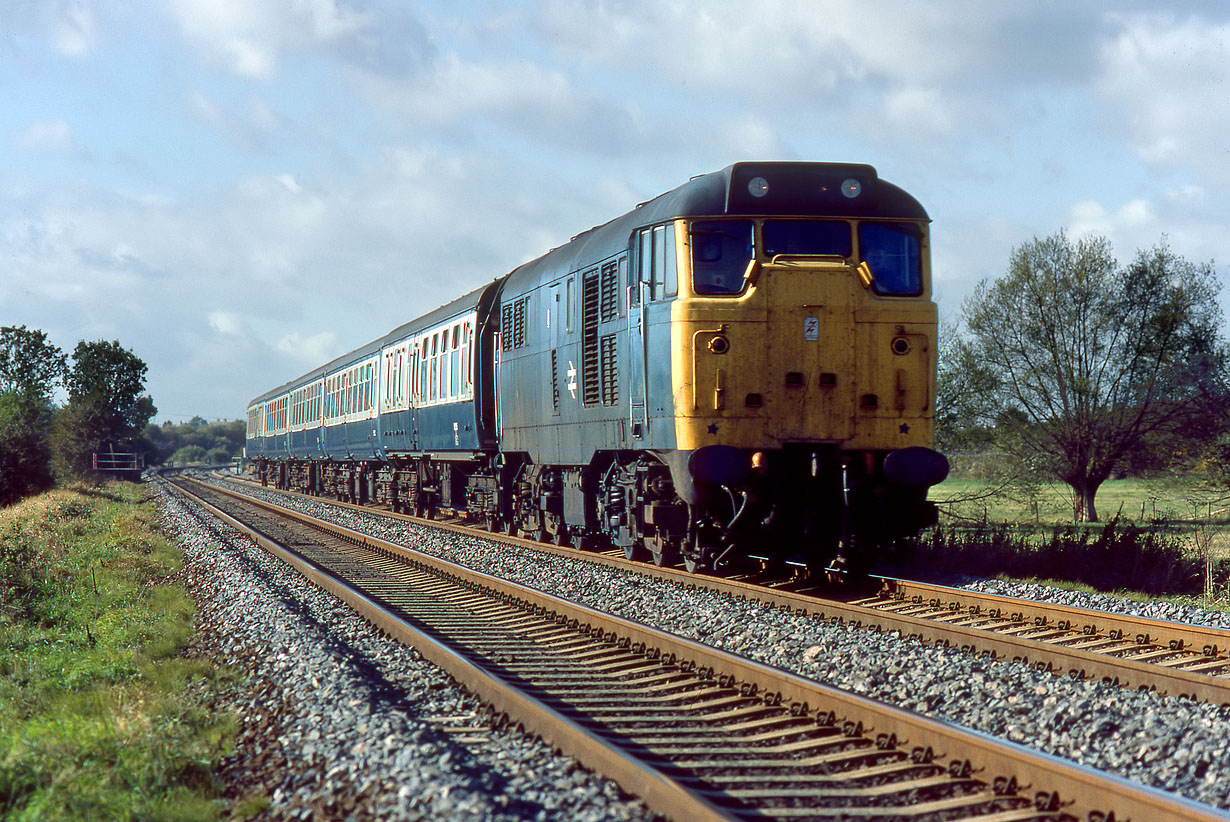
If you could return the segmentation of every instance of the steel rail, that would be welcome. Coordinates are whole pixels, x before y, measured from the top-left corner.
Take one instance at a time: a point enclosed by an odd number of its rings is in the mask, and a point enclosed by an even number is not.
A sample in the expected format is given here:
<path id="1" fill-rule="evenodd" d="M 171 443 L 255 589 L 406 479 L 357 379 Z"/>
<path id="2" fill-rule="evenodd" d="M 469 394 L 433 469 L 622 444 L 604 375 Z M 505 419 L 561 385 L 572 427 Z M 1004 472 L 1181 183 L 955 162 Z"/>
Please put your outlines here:
<path id="1" fill-rule="evenodd" d="M 647 576 L 767 604 L 861 628 L 894 632 L 926 643 L 958 647 L 971 653 L 1030 664 L 1058 675 L 1117 684 L 1123 687 L 1154 691 L 1164 695 L 1230 706 L 1230 678 L 1212 673 L 1230 670 L 1230 631 L 1049 604 L 881 576 L 881 594 L 851 602 L 827 597 L 784 583 L 778 585 L 697 574 L 678 568 L 661 567 L 615 555 L 580 551 L 495 533 L 458 521 L 429 520 L 331 500 L 329 504 L 459 533 L 463 533 L 541 552 L 623 570 L 633 569 Z M 998 632 L 978 625 L 997 621 L 991 614 L 1003 614 L 1003 629 L 1011 631 L 1053 628 L 1057 634 L 1046 641 L 1027 634 Z M 1114 655 L 1106 651 L 1153 658 L 1149 661 Z M 1060 642 L 1075 642 L 1101 648 L 1068 647 Z M 275 491 L 311 500 L 321 500 L 292 491 Z M 900 611 L 915 604 L 920 606 L 915 613 Z M 954 615 L 963 619 L 964 624 L 950 622 Z"/>
<path id="2" fill-rule="evenodd" d="M 507 602 L 523 603 L 536 613 L 548 612 L 556 621 L 585 626 L 585 633 L 621 647 L 648 648 L 685 671 L 707 671 L 725 686 L 737 686 L 743 696 L 757 696 L 766 707 L 790 706 L 789 716 L 815 719 L 819 725 L 834 724 L 853 736 L 874 736 L 880 749 L 909 750 L 915 761 L 942 763 L 958 779 L 977 778 L 1001 796 L 1033 796 L 1034 811 L 1004 810 L 986 819 L 1077 818 L 1089 820 L 1224 820 L 1229 817 L 1207 806 L 937 720 L 930 719 L 636 623 L 627 621 L 468 568 L 463 572 Z M 675 819 L 706 812 L 705 793 L 694 795 L 698 810 L 679 812 L 677 789 L 628 775 L 629 785 L 611 772 L 627 762 L 624 753 L 597 758 L 590 750 L 596 737 L 590 735 L 573 742 L 561 741 L 546 720 L 531 719 L 526 726 L 569 752 L 649 801 L 663 801 Z M 390 556 L 405 558 L 445 574 L 458 574 L 460 567 L 363 533 L 242 496 L 244 503 L 273 511 Z M 524 697 L 501 696 L 495 692 L 480 695 L 520 718 L 522 711 L 551 710 L 539 702 L 526 706 Z M 346 592 L 350 587 L 327 581 L 317 569 L 312 577 L 365 609 L 372 607 L 371 598 Z M 463 673 L 491 681 L 483 687 L 496 688 L 496 680 L 470 662 Z M 380 615 L 377 623 L 387 631 L 403 631 Z M 766 816 L 800 816 L 777 807 Z M 574 721 L 574 732 L 585 731 Z"/>

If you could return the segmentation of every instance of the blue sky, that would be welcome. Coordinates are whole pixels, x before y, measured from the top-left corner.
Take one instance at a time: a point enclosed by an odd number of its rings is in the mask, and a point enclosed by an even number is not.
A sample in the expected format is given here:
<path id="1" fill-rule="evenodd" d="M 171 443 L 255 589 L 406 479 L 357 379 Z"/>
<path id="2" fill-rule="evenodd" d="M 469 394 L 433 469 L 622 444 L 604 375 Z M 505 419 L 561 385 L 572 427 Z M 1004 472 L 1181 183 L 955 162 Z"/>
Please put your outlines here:
<path id="1" fill-rule="evenodd" d="M 1224 284 L 1230 271 L 1230 7 L 1221 2 L 1121 3 L 822 0 L 423 2 L 404 0 L 0 0 L 0 324 L 41 328 L 67 352 L 81 339 L 117 339 L 146 361 L 158 420 L 242 418 L 247 399 L 452 298 L 690 178 L 741 160 L 865 161 L 919 198 L 932 216 L 936 299 L 948 318 L 979 279 L 1000 276 L 1015 245 L 1060 230 L 1107 235 L 1122 262 L 1167 236 L 1174 250 L 1192 261 L 1214 261 Z"/>

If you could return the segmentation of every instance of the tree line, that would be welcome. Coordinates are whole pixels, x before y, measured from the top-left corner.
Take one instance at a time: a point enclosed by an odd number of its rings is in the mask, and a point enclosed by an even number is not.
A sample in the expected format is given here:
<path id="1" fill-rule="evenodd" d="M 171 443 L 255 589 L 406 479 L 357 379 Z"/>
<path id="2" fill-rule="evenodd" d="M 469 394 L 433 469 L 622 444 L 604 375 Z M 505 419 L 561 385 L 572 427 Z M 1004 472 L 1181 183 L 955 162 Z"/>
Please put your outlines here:
<path id="1" fill-rule="evenodd" d="M 80 341 L 69 358 L 41 332 L 21 326 L 0 327 L 0 506 L 50 486 L 56 478 L 87 478 L 95 475 L 94 455 L 141 452 L 142 431 L 157 410 L 145 389 L 146 363 L 115 341 Z M 65 390 L 68 400 L 60 407 L 52 401 L 57 386 Z"/>
<path id="2" fill-rule="evenodd" d="M 1063 230 L 1014 248 L 1004 276 L 983 280 L 965 301 L 957 322 L 943 334 L 938 360 L 936 437 L 943 451 L 990 450 L 1011 456 L 1022 470 L 1067 484 L 1072 492 L 1074 522 L 1097 522 L 1096 494 L 1104 482 L 1113 476 L 1203 468 L 1224 482 L 1230 478 L 1230 360 L 1217 298 L 1220 289 L 1213 263 L 1193 263 L 1172 252 L 1164 238 L 1154 247 L 1138 251 L 1129 264 L 1119 264 L 1106 237 L 1095 236 L 1074 240 Z"/>
<path id="3" fill-rule="evenodd" d="M 194 417 L 186 423 L 176 425 L 166 421 L 160 426 L 151 423 L 145 427 L 143 439 L 150 451 L 146 462 L 171 465 L 209 464 L 213 465 L 224 464 L 241 453 L 245 442 L 246 424 L 241 420 L 209 422 L 200 417 Z"/>
<path id="4" fill-rule="evenodd" d="M 145 389 L 146 363 L 117 341 L 79 341 L 70 358 L 51 342 L 44 332 L 21 326 L 0 327 L 0 506 L 50 487 L 56 479 L 95 479 L 94 454 L 135 453 L 143 464 L 222 464 L 243 451 L 246 428 L 242 421 L 208 422 L 199 416 L 182 425 L 150 423 L 157 409 Z M 64 405 L 57 405 L 53 398 L 58 387 L 68 396 Z"/>

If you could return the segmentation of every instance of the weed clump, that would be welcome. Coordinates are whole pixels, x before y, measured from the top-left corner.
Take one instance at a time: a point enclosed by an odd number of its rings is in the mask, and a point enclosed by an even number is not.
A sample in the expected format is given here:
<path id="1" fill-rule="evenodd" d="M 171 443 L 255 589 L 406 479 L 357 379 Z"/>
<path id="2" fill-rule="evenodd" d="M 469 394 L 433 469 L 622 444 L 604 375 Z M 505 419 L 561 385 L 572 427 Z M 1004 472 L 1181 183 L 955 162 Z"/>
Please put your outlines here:
<path id="1" fill-rule="evenodd" d="M 0 623 L 8 620 L 23 621 L 37 621 L 43 617 L 42 606 L 53 591 L 46 557 L 37 547 L 27 528 L 18 523 L 10 523 L 0 534 Z"/>

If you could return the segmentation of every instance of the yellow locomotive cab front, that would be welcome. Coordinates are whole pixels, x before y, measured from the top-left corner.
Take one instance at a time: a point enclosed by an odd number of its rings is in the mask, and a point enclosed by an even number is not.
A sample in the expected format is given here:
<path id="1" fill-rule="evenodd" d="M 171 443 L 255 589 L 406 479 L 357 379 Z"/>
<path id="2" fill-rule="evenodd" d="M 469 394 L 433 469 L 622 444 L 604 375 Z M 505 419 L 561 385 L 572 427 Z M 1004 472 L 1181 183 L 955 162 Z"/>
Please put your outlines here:
<path id="1" fill-rule="evenodd" d="M 721 509 L 721 494 L 701 492 L 708 483 L 735 488 L 745 502 L 733 512 L 716 511 L 709 530 L 722 551 L 741 539 L 798 541 L 792 546 L 739 546 L 742 554 L 813 556 L 822 545 L 843 564 L 857 543 L 870 549 L 916 530 L 934 517 L 925 490 L 946 475 L 946 460 L 932 451 L 937 310 L 930 296 L 926 221 L 751 216 L 690 221 L 677 226 L 680 292 L 672 312 L 672 367 L 677 447 L 703 456 L 692 460 L 694 513 L 708 505 Z M 740 530 L 748 503 L 759 498 L 761 528 Z M 698 551 L 704 554 L 704 526 L 698 526 Z"/>
<path id="2" fill-rule="evenodd" d="M 689 450 L 717 443 L 748 449 L 777 449 L 788 443 L 809 442 L 837 445 L 842 451 L 889 450 L 932 444 L 937 308 L 926 293 L 908 297 L 880 297 L 859 275 L 857 265 L 843 258 L 780 258 L 767 262 L 751 261 L 742 292 L 731 296 L 701 295 L 683 287 L 693 281 L 681 271 L 681 293 L 672 312 L 672 356 L 675 385 L 676 432 L 679 448 Z M 680 230 L 679 260 L 691 260 L 688 233 Z"/>

